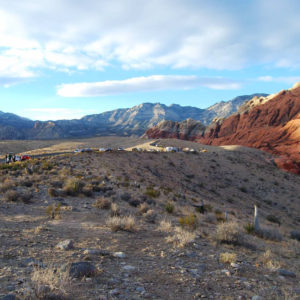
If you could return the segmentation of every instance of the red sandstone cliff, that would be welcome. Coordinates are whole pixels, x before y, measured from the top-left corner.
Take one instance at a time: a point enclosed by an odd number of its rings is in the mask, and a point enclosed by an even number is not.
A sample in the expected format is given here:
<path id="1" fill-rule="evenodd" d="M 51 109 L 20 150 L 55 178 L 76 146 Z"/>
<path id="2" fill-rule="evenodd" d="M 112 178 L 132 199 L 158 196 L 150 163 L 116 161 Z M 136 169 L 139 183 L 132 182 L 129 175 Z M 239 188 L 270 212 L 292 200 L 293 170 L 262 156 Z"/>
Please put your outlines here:
<path id="1" fill-rule="evenodd" d="M 291 89 L 283 91 L 270 98 L 262 104 L 254 106 L 248 111 L 247 108 L 244 113 L 238 113 L 224 120 L 215 123 L 207 127 L 203 138 L 196 139 L 199 142 L 212 145 L 231 145 L 235 144 L 253 147 L 281 156 L 275 160 L 278 166 L 291 172 L 300 174 L 300 82 Z"/>

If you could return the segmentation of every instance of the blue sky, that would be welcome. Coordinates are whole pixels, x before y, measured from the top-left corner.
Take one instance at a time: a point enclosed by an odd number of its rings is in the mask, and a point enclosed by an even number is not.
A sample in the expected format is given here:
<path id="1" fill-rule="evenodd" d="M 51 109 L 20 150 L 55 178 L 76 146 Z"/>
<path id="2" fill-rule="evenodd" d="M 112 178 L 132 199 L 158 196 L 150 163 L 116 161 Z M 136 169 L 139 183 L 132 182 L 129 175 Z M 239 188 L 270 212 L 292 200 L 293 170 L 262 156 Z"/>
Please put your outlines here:
<path id="1" fill-rule="evenodd" d="M 222 100 L 228 100 L 236 96 L 258 92 L 272 93 L 289 88 L 300 79 L 300 2 L 296 0 L 146 0 L 84 0 L 32 0 L 16 1 L 0 0 L 0 110 L 14 113 L 33 119 L 47 120 L 79 118 L 84 115 L 125 107 L 129 107 L 145 102 L 160 102 L 168 105 L 174 103 L 204 108 Z"/>

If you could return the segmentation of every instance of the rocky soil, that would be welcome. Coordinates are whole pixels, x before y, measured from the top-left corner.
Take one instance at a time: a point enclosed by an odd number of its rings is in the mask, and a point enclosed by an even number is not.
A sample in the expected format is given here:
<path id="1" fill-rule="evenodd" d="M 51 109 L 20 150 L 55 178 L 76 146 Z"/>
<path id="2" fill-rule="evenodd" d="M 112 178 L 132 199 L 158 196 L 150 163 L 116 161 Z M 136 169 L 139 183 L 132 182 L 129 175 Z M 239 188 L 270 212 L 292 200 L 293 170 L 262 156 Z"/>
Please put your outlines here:
<path id="1" fill-rule="evenodd" d="M 211 147 L 193 143 L 174 140 L 158 141 L 163 145 L 193 147 L 198 153 L 145 153 L 123 152 L 67 154 L 53 157 L 34 159 L 27 163 L 17 163 L 8 167 L 0 165 L 0 298 L 11 295 L 9 299 L 255 299 L 298 299 L 300 295 L 300 242 L 290 236 L 291 231 L 298 232 L 300 224 L 300 209 L 299 204 L 300 180 L 298 176 L 281 171 L 274 164 L 270 155 L 257 150 L 240 147 Z M 262 237 L 251 230 L 254 203 L 258 205 L 261 227 L 272 234 Z"/>

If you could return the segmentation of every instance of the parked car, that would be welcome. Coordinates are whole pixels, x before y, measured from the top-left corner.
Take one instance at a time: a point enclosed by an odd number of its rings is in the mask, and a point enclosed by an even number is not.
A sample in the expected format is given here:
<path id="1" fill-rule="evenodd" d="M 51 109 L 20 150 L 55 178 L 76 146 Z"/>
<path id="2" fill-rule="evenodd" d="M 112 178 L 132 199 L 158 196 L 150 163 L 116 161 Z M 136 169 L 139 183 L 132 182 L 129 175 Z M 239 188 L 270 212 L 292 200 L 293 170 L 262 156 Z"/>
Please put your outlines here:
<path id="1" fill-rule="evenodd" d="M 28 155 L 22 155 L 21 158 L 22 161 L 27 160 L 29 160 L 31 157 Z"/>
<path id="2" fill-rule="evenodd" d="M 99 151 L 102 152 L 109 152 L 113 150 L 110 148 L 100 148 Z"/>

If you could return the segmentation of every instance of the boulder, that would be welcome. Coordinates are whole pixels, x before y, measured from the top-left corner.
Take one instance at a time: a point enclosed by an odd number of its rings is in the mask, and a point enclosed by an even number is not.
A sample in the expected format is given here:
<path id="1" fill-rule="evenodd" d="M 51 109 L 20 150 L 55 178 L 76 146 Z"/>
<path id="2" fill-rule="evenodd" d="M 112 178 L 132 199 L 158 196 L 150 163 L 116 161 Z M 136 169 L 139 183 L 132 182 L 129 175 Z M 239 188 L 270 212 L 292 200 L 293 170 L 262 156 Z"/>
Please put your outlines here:
<path id="1" fill-rule="evenodd" d="M 76 263 L 71 263 L 69 266 L 69 277 L 74 278 L 91 277 L 97 274 L 97 270 L 95 266 L 95 265 L 89 262 L 74 262 Z"/>
<path id="2" fill-rule="evenodd" d="M 65 240 L 57 244 L 56 247 L 57 248 L 61 250 L 69 250 L 74 248 L 73 241 L 74 240 L 67 239 L 69 240 Z"/>

